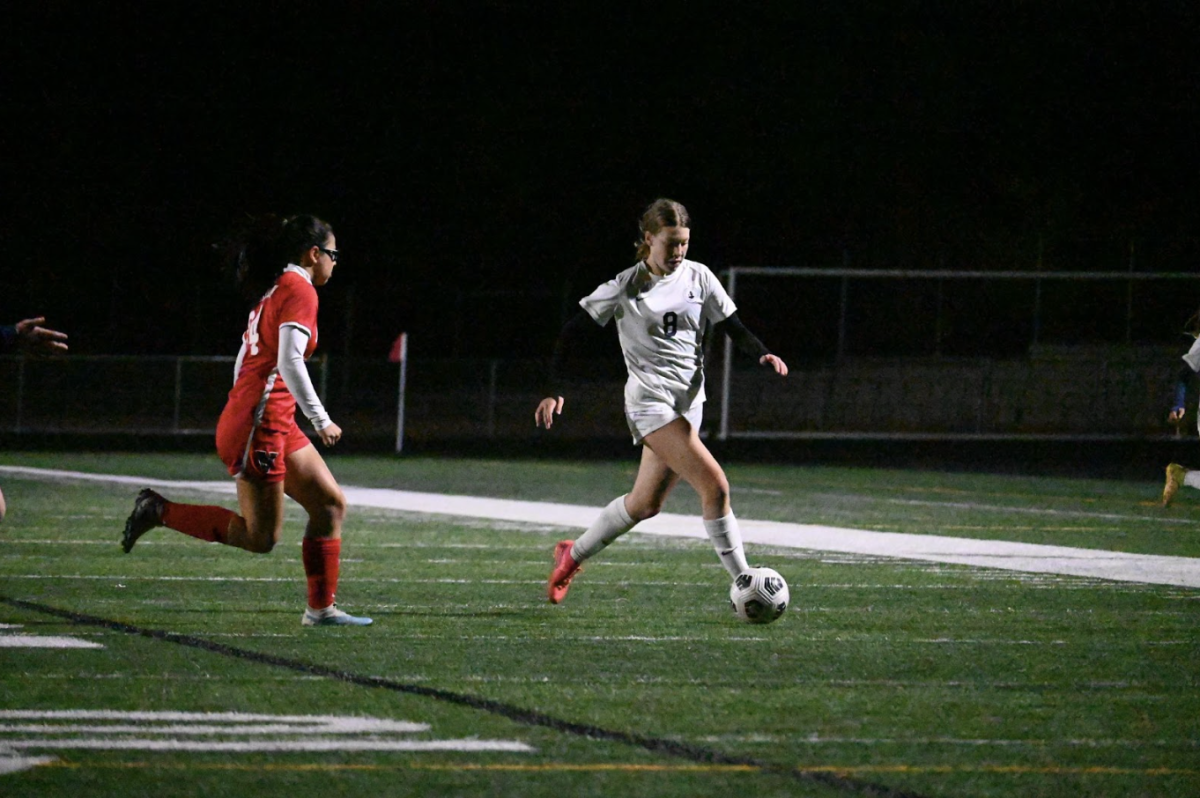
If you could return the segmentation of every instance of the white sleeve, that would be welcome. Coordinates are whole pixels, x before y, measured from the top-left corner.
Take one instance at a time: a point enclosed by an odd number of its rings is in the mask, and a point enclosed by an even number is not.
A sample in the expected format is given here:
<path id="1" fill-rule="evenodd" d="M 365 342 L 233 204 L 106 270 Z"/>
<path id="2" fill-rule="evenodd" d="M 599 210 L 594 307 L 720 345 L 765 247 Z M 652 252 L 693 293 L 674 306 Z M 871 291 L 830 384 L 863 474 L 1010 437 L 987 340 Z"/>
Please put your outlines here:
<path id="1" fill-rule="evenodd" d="M 617 279 L 613 279 L 599 286 L 589 295 L 579 301 L 579 305 L 601 326 L 605 326 L 613 317 L 619 304 L 622 293 L 622 287 Z"/>
<path id="2" fill-rule="evenodd" d="M 1200 372 L 1200 338 L 1197 338 L 1190 349 L 1182 358 L 1193 371 Z"/>
<path id="3" fill-rule="evenodd" d="M 279 348 L 277 362 L 277 368 L 295 399 L 301 411 L 318 432 L 332 423 L 315 390 L 305 365 L 303 355 L 308 343 L 308 333 L 298 325 L 284 324 L 279 327 Z"/>
<path id="4" fill-rule="evenodd" d="M 714 324 L 725 320 L 737 311 L 737 307 L 716 275 L 706 266 L 698 264 L 705 297 L 704 310 L 704 316 Z"/>

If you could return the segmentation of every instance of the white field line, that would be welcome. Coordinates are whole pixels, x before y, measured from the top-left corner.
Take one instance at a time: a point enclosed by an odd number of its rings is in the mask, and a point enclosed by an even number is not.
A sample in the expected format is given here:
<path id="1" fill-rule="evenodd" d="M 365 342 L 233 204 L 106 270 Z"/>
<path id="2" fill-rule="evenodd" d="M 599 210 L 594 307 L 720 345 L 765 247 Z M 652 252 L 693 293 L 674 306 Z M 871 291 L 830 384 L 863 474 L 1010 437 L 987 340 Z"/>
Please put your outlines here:
<path id="1" fill-rule="evenodd" d="M 909 559 L 1016 571 L 1088 577 L 1118 581 L 1200 588 L 1200 558 L 1122 553 L 1103 550 L 926 535 L 880 532 L 804 524 L 739 519 L 744 541 L 753 544 Z M 529 523 L 569 528 L 587 528 L 601 508 L 565 504 L 424 493 L 374 488 L 343 487 L 350 505 L 414 512 Z M 235 493 L 233 481 L 215 482 L 181 481 L 1 465 L 0 472 L 37 479 L 91 481 L 226 494 Z M 637 532 L 659 536 L 703 539 L 707 536 L 698 517 L 664 513 L 638 525 Z"/>
<path id="2" fill-rule="evenodd" d="M 0 649 L 7 648 L 36 648 L 59 649 L 90 649 L 105 648 L 100 644 L 67 636 L 39 635 L 7 635 L 0 635 Z"/>
<path id="3" fill-rule="evenodd" d="M 19 772 L 55 762 L 57 760 L 53 757 L 18 757 L 9 755 L 2 749 L 0 749 L 0 775 Z"/>
<path id="4" fill-rule="evenodd" d="M 1192 739 L 1063 739 L 1059 740 L 1039 739 L 979 739 L 942 737 L 932 738 L 876 738 L 830 737 L 815 735 L 761 735 L 729 735 L 700 737 L 701 742 L 732 742 L 765 744 L 812 745 L 860 745 L 864 746 L 913 745 L 937 745 L 983 747 L 1020 747 L 1043 748 L 1070 747 L 1095 748 L 1157 747 L 1166 748 L 1200 748 L 1200 740 Z"/>
<path id="5" fill-rule="evenodd" d="M 1063 510 L 1051 508 L 1036 508 L 962 502 L 887 498 L 877 500 L 884 503 L 911 506 L 944 507 L 1011 514 L 1040 515 L 1079 518 L 1089 518 L 1127 522 L 1136 522 L 1183 525 L 1193 525 L 1195 520 L 1182 518 L 1158 518 L 1141 515 L 1130 515 L 1077 510 Z"/>
<path id="6" fill-rule="evenodd" d="M 100 644 L 69 636 L 39 635 L 31 635 L 0 631 L 0 648 L 47 648 L 56 649 L 77 648 L 92 649 L 105 647 Z M 19 624 L 0 624 L 0 630 L 18 629 L 23 627 Z"/>
<path id="7" fill-rule="evenodd" d="M 229 712 L 84 710 L 0 710 L 0 720 L 130 721 L 134 722 L 210 724 L 206 726 L 193 726 L 193 733 L 252 733 L 257 734 L 276 733 L 285 730 L 291 733 L 412 733 L 430 731 L 430 724 L 369 717 L 326 715 L 282 715 Z M 161 727 L 139 726 L 134 732 L 161 731 Z M 74 727 L 58 724 L 56 731 L 79 731 Z M 11 724 L 0 724 L 0 731 L 13 731 Z M 209 731 L 213 724 L 240 724 L 223 726 L 216 731 Z M 263 731 L 263 723 L 269 727 L 271 731 Z"/>
<path id="8" fill-rule="evenodd" d="M 395 736 L 431 731 L 428 723 L 366 717 L 317 715 L 263 715 L 244 713 L 151 712 L 92 710 L 9 710 L 0 712 L 0 718 L 41 723 L 0 723 L 0 758 L 20 749 L 233 752 L 453 751 L 460 752 L 490 751 L 531 752 L 533 747 L 515 740 L 459 739 L 399 739 Z M 173 739 L 177 736 L 226 739 Z M 11 734 L 34 735 L 14 739 Z"/>
<path id="9" fill-rule="evenodd" d="M 254 741 L 200 741 L 141 739 L 22 739 L 4 740 L 0 746 L 13 749 L 90 750 L 130 750 L 147 751 L 247 753 L 254 752 L 425 752 L 436 751 L 473 752 L 492 751 L 524 753 L 535 751 L 531 746 L 523 742 L 500 740 L 484 740 L 472 738 L 436 740 L 381 740 L 325 739 Z"/>

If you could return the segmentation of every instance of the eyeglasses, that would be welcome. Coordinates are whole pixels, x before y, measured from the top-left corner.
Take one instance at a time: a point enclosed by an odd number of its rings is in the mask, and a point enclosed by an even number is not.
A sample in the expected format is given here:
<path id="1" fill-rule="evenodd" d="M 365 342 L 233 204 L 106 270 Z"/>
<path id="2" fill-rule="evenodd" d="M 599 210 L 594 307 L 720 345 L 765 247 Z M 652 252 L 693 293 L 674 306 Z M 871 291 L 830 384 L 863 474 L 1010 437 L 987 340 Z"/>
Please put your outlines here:
<path id="1" fill-rule="evenodd" d="M 334 249 L 330 249 L 322 247 L 317 247 L 319 251 L 325 253 L 335 265 L 338 261 L 338 250 Z"/>

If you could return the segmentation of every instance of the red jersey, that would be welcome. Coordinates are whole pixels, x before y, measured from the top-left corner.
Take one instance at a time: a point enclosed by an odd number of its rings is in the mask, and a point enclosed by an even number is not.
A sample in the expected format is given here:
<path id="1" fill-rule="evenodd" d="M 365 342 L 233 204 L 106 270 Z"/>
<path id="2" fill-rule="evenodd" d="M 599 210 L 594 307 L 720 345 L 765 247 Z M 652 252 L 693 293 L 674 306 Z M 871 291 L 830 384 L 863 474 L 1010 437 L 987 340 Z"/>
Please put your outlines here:
<path id="1" fill-rule="evenodd" d="M 295 326 L 308 335 L 308 342 L 304 354 L 305 359 L 310 358 L 317 345 L 317 323 L 318 299 L 316 290 L 303 270 L 289 266 L 250 313 L 238 360 L 239 366 L 234 385 L 229 394 L 226 411 L 253 417 L 260 406 L 269 405 L 271 416 L 290 419 L 294 416 L 295 400 L 277 369 L 279 346 L 279 330 L 281 326 Z"/>

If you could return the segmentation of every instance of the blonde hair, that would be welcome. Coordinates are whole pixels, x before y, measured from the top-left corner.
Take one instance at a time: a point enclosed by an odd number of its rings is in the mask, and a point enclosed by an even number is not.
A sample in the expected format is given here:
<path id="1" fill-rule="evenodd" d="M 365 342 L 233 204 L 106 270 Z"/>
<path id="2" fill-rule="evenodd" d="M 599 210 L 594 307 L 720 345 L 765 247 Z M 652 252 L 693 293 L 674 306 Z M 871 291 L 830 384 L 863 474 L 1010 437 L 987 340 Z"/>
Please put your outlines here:
<path id="1" fill-rule="evenodd" d="M 645 241 L 645 234 L 655 235 L 665 227 L 690 227 L 690 217 L 685 207 L 679 202 L 665 198 L 658 198 L 646 208 L 639 222 L 639 231 L 641 235 L 635 243 L 636 251 L 635 257 L 638 262 L 645 260 L 650 252 L 650 247 Z"/>

